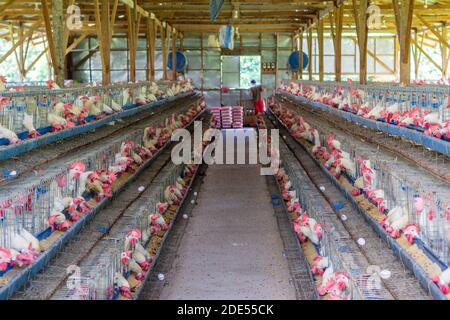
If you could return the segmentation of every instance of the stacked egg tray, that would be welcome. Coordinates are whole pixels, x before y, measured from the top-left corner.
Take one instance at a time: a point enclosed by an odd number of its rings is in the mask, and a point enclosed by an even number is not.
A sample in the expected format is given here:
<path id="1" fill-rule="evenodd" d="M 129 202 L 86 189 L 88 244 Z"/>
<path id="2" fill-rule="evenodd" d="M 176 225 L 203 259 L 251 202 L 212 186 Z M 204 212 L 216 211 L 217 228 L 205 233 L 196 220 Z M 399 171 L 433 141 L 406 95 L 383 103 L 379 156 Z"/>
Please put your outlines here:
<path id="1" fill-rule="evenodd" d="M 244 115 L 243 107 L 241 106 L 236 106 L 232 107 L 233 122 L 232 125 L 233 128 L 243 128 L 243 113 Z"/>
<path id="2" fill-rule="evenodd" d="M 212 114 L 212 115 L 216 122 L 216 126 L 217 128 L 221 128 L 222 127 L 221 120 L 221 107 L 211 107 L 209 108 Z"/>
<path id="3" fill-rule="evenodd" d="M 209 108 L 216 122 L 216 128 L 223 128 L 227 129 L 232 128 L 242 128 L 244 123 L 243 118 L 243 107 L 239 106 L 229 106 L 225 107 L 211 107 Z"/>

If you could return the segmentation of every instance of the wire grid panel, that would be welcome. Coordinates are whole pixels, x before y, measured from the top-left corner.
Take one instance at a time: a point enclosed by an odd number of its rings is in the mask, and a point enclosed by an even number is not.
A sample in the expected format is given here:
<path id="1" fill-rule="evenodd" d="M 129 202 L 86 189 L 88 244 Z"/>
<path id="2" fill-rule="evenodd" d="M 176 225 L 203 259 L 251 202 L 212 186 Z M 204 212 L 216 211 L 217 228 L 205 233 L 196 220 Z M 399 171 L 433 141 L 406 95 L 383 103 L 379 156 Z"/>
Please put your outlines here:
<path id="1" fill-rule="evenodd" d="M 99 97 L 99 101 L 110 106 L 112 99 L 121 106 L 133 103 L 134 99 L 142 95 L 148 93 L 152 82 L 139 82 L 139 83 L 119 85 L 102 86 L 89 86 L 54 90 L 50 90 L 46 88 L 39 88 L 35 90 L 31 90 L 15 92 L 6 92 L 0 93 L 1 98 L 0 103 L 0 126 L 10 130 L 16 133 L 20 133 L 27 130 L 23 124 L 26 113 L 33 117 L 33 126 L 38 129 L 51 126 L 48 120 L 48 114 L 55 111 L 53 107 L 59 102 L 65 103 L 74 103 L 82 97 Z M 176 82 L 156 82 L 160 90 L 164 91 Z M 124 101 L 125 91 L 128 91 L 128 100 Z"/>
<path id="2" fill-rule="evenodd" d="M 319 223 L 323 224 L 323 232 L 318 251 L 318 254 L 329 257 L 332 263 L 335 272 L 345 272 L 350 278 L 349 299 L 366 299 L 367 297 L 364 293 L 362 288 L 358 284 L 358 279 L 355 275 L 355 269 L 358 277 L 361 273 L 361 269 L 354 257 L 348 250 L 342 251 L 343 247 L 349 248 L 345 243 L 345 239 L 336 229 L 325 213 L 315 206 L 315 201 L 316 197 L 312 197 L 313 194 L 310 185 L 305 182 L 307 178 L 299 172 L 303 171 L 299 166 L 298 162 L 282 143 L 280 146 L 280 155 L 282 159 L 282 165 L 288 175 L 293 187 L 297 192 L 301 206 L 307 213 Z"/>
<path id="3" fill-rule="evenodd" d="M 369 106 L 369 108 L 373 108 L 378 105 L 386 107 L 397 102 L 402 112 L 411 110 L 413 108 L 418 107 L 422 113 L 429 112 L 433 112 L 437 113 L 441 121 L 450 121 L 450 113 L 448 108 L 450 91 L 449 87 L 441 86 L 420 86 L 400 87 L 394 84 L 377 84 L 363 85 L 351 83 L 346 83 L 303 81 L 293 81 L 296 87 L 310 89 L 314 88 L 316 92 L 324 94 L 330 97 L 334 97 L 339 90 L 344 97 L 348 97 L 350 102 L 360 105 L 366 102 Z M 356 89 L 358 94 L 354 95 Z"/>
<path id="4" fill-rule="evenodd" d="M 66 167 L 49 170 L 41 180 L 34 179 L 26 185 L 7 185 L 2 191 L 2 195 L 0 199 L 0 247 L 9 247 L 14 236 L 23 228 L 35 235 L 37 235 L 45 230 L 49 227 L 48 218 L 52 213 L 56 199 L 61 199 L 66 196 L 75 197 L 81 196 L 85 190 L 85 186 L 81 186 L 79 179 L 73 179 L 69 173 L 69 163 Z M 93 171 L 99 169 L 108 169 L 114 162 L 114 157 L 116 153 L 120 151 L 121 143 L 127 141 L 132 141 L 137 145 L 141 145 L 143 134 L 143 129 L 139 129 L 123 137 L 119 137 L 115 142 L 81 156 L 76 160 L 83 162 L 86 167 L 86 171 Z"/>
<path id="5" fill-rule="evenodd" d="M 432 194 L 433 199 L 425 202 L 431 204 L 423 209 L 420 213 L 416 212 L 414 205 L 414 197 L 421 197 L 425 199 L 429 198 L 426 186 L 422 186 L 421 181 L 417 181 L 415 176 L 406 176 L 398 171 L 392 164 L 391 161 L 383 159 L 381 153 L 373 153 L 354 147 L 354 141 L 348 139 L 339 133 L 332 132 L 336 135 L 335 139 L 341 142 L 341 149 L 348 153 L 349 158 L 355 165 L 355 173 L 346 171 L 345 174 L 354 180 L 362 174 L 358 158 L 370 160 L 371 165 L 374 172 L 372 181 L 370 184 L 370 190 L 383 190 L 384 196 L 384 201 L 378 206 L 382 206 L 388 210 L 399 206 L 403 207 L 407 210 L 409 223 L 415 223 L 419 225 L 420 230 L 421 240 L 446 264 L 450 263 L 449 258 L 450 238 L 448 234 L 450 217 L 445 209 L 449 207 L 447 199 L 444 199 L 436 194 Z M 315 123 L 315 127 L 318 131 L 321 138 L 321 145 L 327 147 L 326 139 L 331 132 L 325 127 Z M 328 148 L 329 152 L 333 151 Z"/>

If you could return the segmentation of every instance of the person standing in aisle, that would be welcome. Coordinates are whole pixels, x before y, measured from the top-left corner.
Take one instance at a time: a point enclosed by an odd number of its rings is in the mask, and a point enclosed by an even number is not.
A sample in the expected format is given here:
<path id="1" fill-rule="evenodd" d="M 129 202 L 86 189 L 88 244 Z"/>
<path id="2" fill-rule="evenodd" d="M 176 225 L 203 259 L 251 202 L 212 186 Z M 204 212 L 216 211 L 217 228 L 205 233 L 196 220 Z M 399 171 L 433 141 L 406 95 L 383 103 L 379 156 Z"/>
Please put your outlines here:
<path id="1" fill-rule="evenodd" d="M 264 111 L 264 101 L 262 98 L 262 93 L 263 89 L 261 85 L 258 85 L 256 81 L 252 79 L 251 84 L 252 84 L 251 91 L 253 102 L 254 104 L 255 114 L 263 113 Z"/>

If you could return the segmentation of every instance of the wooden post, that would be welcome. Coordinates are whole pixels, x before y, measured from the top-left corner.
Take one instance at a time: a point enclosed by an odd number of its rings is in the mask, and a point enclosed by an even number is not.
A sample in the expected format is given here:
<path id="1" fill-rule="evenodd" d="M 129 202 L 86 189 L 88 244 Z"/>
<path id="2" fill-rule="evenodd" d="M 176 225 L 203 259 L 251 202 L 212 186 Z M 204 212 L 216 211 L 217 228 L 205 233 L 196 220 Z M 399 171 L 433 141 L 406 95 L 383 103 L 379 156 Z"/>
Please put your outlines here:
<path id="1" fill-rule="evenodd" d="M 54 64 L 55 74 L 55 81 L 60 87 L 64 87 L 65 71 L 65 36 L 64 19 L 63 0 L 52 0 L 52 17 L 53 37 L 55 52 L 55 57 L 57 61 L 56 67 Z"/>
<path id="2" fill-rule="evenodd" d="M 175 29 L 173 29 L 172 34 L 172 69 L 173 73 L 172 80 L 175 81 L 177 80 L 177 76 L 176 65 L 177 61 L 176 54 L 177 48 L 176 50 L 177 33 Z"/>
<path id="3" fill-rule="evenodd" d="M 100 49 L 100 53 L 102 65 L 102 85 L 109 85 L 111 81 L 110 60 L 110 46 L 112 33 L 111 30 L 110 5 L 110 1 L 108 0 L 95 0 L 95 7 L 96 25 L 98 41 Z M 101 9 L 99 5 L 99 1 L 101 1 Z"/>
<path id="4" fill-rule="evenodd" d="M 303 30 L 302 30 L 299 35 L 299 72 L 298 77 L 299 79 L 303 79 Z"/>
<path id="5" fill-rule="evenodd" d="M 146 79 L 149 80 L 154 80 L 155 74 L 155 64 L 154 66 L 155 60 L 155 41 L 156 25 L 154 19 L 149 18 L 147 21 L 147 58 L 146 75 Z"/>
<path id="6" fill-rule="evenodd" d="M 162 49 L 163 77 L 164 80 L 168 80 L 167 67 L 167 44 L 166 42 L 168 25 L 165 23 L 163 23 L 163 25 L 161 29 L 161 45 Z"/>
<path id="7" fill-rule="evenodd" d="M 352 0 L 353 8 L 353 13 L 355 21 L 359 52 L 360 54 L 360 84 L 366 84 L 367 80 L 367 41 L 368 36 L 367 15 L 368 0 L 361 0 L 357 3 L 358 0 Z"/>
<path id="8" fill-rule="evenodd" d="M 136 80 L 136 59 L 137 35 L 138 31 L 136 27 L 137 21 L 137 17 L 136 0 L 133 8 L 126 6 L 127 17 L 128 23 L 128 38 L 129 48 L 130 56 L 129 54 L 130 66 L 130 81 L 135 82 Z"/>
<path id="9" fill-rule="evenodd" d="M 399 73 L 399 46 L 398 39 L 395 35 L 394 42 L 394 68 L 396 76 L 398 77 Z"/>
<path id="10" fill-rule="evenodd" d="M 412 48 L 414 63 L 415 77 L 413 77 L 417 80 L 418 79 L 419 67 L 420 55 L 421 53 L 417 47 L 418 46 L 413 46 Z M 418 31 L 417 28 L 414 28 L 414 43 L 418 43 L 418 39 L 417 35 Z M 422 43 L 424 38 L 422 36 Z"/>
<path id="11" fill-rule="evenodd" d="M 292 52 L 295 52 L 297 49 L 297 36 L 296 38 L 294 31 L 292 34 Z M 292 80 L 297 80 L 298 78 L 298 72 L 297 72 L 294 70 L 292 70 Z"/>
<path id="12" fill-rule="evenodd" d="M 63 16 L 63 0 L 52 0 L 52 13 L 53 19 L 50 19 L 50 14 L 48 8 L 47 0 L 41 0 L 41 7 L 44 20 L 52 64 L 54 73 L 55 81 L 61 88 L 64 84 L 64 58 L 65 48 L 63 48 L 64 39 Z"/>
<path id="13" fill-rule="evenodd" d="M 308 37 L 307 41 L 308 43 L 308 58 L 309 56 L 308 70 L 309 80 L 312 80 L 312 65 L 313 61 L 312 52 L 312 29 L 310 26 L 308 32 Z"/>
<path id="14" fill-rule="evenodd" d="M 330 20 L 331 36 L 333 41 L 333 45 L 335 58 L 335 80 L 339 82 L 341 81 L 342 69 L 342 38 L 343 20 L 344 6 L 342 5 L 338 7 L 334 7 L 333 11 L 329 15 Z"/>
<path id="15" fill-rule="evenodd" d="M 397 34 L 400 46 L 400 83 L 404 85 L 409 85 L 410 81 L 410 55 L 411 33 L 412 18 L 414 5 L 414 0 L 392 0 L 394 11 Z"/>
<path id="16" fill-rule="evenodd" d="M 323 81 L 324 73 L 324 52 L 323 45 L 324 47 L 323 34 L 323 20 L 321 19 L 320 18 L 317 22 L 316 26 L 317 30 L 318 47 L 319 59 L 319 81 Z"/>
<path id="17" fill-rule="evenodd" d="M 276 61 L 275 66 L 275 78 L 276 86 L 275 90 L 277 91 L 279 86 L 278 80 L 279 82 L 278 75 L 278 70 L 279 66 L 278 65 L 279 45 L 279 32 L 275 33 L 276 43 L 276 52 L 275 57 Z"/>
<path id="18" fill-rule="evenodd" d="M 442 28 L 441 32 L 442 36 L 442 41 L 438 42 L 440 43 L 441 54 L 442 58 L 442 76 L 445 80 L 447 77 L 447 72 L 449 60 L 448 53 L 448 49 L 445 43 L 447 43 L 447 36 L 446 23 L 442 21 Z"/>

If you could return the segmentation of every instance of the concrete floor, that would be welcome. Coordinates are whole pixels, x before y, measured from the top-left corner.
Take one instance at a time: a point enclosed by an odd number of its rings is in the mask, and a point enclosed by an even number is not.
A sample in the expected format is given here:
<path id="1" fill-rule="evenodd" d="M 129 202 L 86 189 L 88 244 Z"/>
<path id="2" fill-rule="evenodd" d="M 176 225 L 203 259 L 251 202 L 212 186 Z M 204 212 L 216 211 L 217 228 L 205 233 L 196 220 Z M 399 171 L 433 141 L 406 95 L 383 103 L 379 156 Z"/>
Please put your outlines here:
<path id="1" fill-rule="evenodd" d="M 283 246 L 274 215 L 270 194 L 267 188 L 265 177 L 260 175 L 259 165 L 214 165 L 209 167 L 198 197 L 198 203 L 189 222 L 172 269 L 166 276 L 167 284 L 162 291 L 159 299 L 295 299 L 295 289 L 289 282 L 290 276 L 286 259 L 282 254 Z"/>

